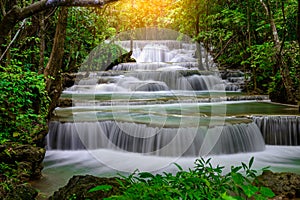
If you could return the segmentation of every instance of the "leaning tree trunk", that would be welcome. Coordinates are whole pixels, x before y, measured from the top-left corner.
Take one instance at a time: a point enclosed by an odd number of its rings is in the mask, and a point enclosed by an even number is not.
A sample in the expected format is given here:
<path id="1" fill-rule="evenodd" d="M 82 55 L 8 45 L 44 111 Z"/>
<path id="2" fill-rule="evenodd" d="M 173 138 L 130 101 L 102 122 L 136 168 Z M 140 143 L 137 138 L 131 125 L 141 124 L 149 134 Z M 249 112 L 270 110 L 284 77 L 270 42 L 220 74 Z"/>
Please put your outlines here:
<path id="1" fill-rule="evenodd" d="M 45 43 L 46 28 L 45 25 L 45 12 L 41 12 L 39 16 L 39 24 L 40 28 L 39 33 L 40 42 L 40 46 L 39 51 L 40 49 L 40 54 L 38 70 L 38 74 L 43 74 L 44 68 L 44 57 L 45 59 L 44 55 L 46 46 Z"/>
<path id="2" fill-rule="evenodd" d="M 46 89 L 51 100 L 48 111 L 49 111 L 48 116 L 49 120 L 56 105 L 62 91 L 62 84 L 61 73 L 62 63 L 64 51 L 64 45 L 66 34 L 67 18 L 68 12 L 68 8 L 66 7 L 61 7 L 59 11 L 58 19 L 54 41 L 50 58 L 44 71 L 44 75 L 46 80 Z"/>
<path id="3" fill-rule="evenodd" d="M 297 37 L 299 48 L 299 53 L 300 51 L 300 0 L 298 0 L 298 6 L 297 21 Z"/>
<path id="4" fill-rule="evenodd" d="M 296 102 L 296 96 L 294 95 L 294 91 L 293 82 L 291 78 L 290 73 L 289 67 L 285 61 L 284 60 L 282 52 L 284 42 L 283 40 L 281 46 L 276 26 L 272 12 L 270 8 L 270 0 L 267 0 L 266 4 L 263 0 L 259 0 L 266 12 L 267 17 L 269 18 L 269 22 L 271 26 L 273 36 L 273 40 L 275 45 L 276 57 L 276 65 L 277 69 L 275 71 L 278 69 L 281 75 L 286 94 L 286 103 L 290 103 L 295 104 Z"/>

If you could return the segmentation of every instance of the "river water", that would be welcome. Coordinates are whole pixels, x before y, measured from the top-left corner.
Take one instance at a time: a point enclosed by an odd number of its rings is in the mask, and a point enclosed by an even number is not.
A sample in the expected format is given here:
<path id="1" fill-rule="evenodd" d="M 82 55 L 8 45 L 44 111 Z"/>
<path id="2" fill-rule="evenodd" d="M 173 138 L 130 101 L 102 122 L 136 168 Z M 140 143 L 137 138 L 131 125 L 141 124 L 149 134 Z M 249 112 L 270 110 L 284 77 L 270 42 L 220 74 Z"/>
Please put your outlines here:
<path id="1" fill-rule="evenodd" d="M 212 165 L 222 165 L 226 167 L 224 172 L 228 171 L 232 165 L 237 165 L 243 162 L 247 163 L 251 157 L 255 157 L 254 168 L 258 169 L 268 166 L 275 171 L 287 171 L 300 173 L 300 119 L 297 107 L 287 105 L 275 104 L 269 101 L 267 96 L 248 96 L 240 92 L 244 79 L 242 72 L 222 79 L 221 75 L 208 52 L 200 45 L 195 44 L 190 39 L 170 31 L 163 34 L 156 30 L 156 36 L 171 35 L 171 39 L 153 38 L 153 30 L 136 33 L 134 42 L 129 42 L 127 34 L 123 35 L 107 44 L 120 46 L 128 52 L 132 46 L 132 55 L 137 62 L 120 64 L 108 71 L 102 71 L 107 67 L 102 65 L 107 62 L 107 58 L 113 60 L 111 53 L 105 57 L 102 48 L 96 48 L 87 59 L 83 65 L 75 85 L 64 91 L 60 98 L 71 98 L 73 103 L 73 107 L 63 107 L 55 109 L 55 116 L 50 124 L 47 139 L 47 151 L 44 163 L 45 167 L 43 171 L 44 177 L 38 182 L 33 183 L 43 194 L 48 195 L 65 184 L 69 178 L 76 174 L 91 174 L 101 176 L 115 176 L 119 173 L 128 174 L 136 170 L 158 173 L 164 171 L 175 172 L 177 167 L 172 163 L 177 163 L 186 169 L 193 167 L 194 160 L 199 157 L 212 158 Z M 101 63 L 100 68 L 85 72 L 97 63 Z"/>

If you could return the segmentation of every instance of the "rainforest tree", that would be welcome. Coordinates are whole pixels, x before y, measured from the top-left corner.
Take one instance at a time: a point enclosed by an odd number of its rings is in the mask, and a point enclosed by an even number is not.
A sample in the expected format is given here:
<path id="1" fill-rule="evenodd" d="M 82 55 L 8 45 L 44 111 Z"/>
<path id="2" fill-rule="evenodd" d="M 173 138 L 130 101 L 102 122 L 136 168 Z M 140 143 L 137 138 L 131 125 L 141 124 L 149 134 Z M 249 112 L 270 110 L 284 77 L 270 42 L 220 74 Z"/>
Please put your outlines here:
<path id="1" fill-rule="evenodd" d="M 99 43 L 111 33 L 106 31 L 105 19 L 100 16 L 92 15 L 87 20 L 81 20 L 74 16 L 75 9 L 72 7 L 80 7 L 77 12 L 85 12 L 85 16 L 93 12 L 91 7 L 101 7 L 105 4 L 114 0 L 106 1 L 52 1 L 54 0 L 32 1 L 4 0 L 0 2 L 1 9 L 0 18 L 0 70 L 2 79 L 1 84 L 1 90 L 3 94 L 0 101 L 1 107 L 1 119 L 2 123 L 0 139 L 11 138 L 23 138 L 21 141 L 25 142 L 24 138 L 30 141 L 29 136 L 35 137 L 35 133 L 38 132 L 40 125 L 45 126 L 42 119 L 46 119 L 45 115 L 50 114 L 55 107 L 62 89 L 61 84 L 61 73 L 65 70 L 70 69 L 71 63 L 75 60 L 79 62 Z M 68 30 L 76 29 L 82 31 L 75 34 L 68 32 Z M 11 126 L 9 122 L 20 124 L 17 126 Z M 47 93 L 51 97 L 50 105 L 48 102 Z M 75 42 L 71 42 L 70 35 L 72 35 Z M 8 96 L 15 94 L 17 98 L 10 97 Z M 39 142 L 43 140 L 43 136 L 39 137 Z M 71 17 L 67 15 L 70 8 Z M 81 23 L 75 23 L 74 20 L 76 20 Z M 79 24 L 82 27 L 75 27 Z M 102 21 L 102 25 L 98 22 Z M 69 44 L 65 47 L 65 43 Z M 44 85 L 44 77 L 46 81 Z"/>
<path id="2" fill-rule="evenodd" d="M 299 89 L 297 86 L 299 82 L 299 43 L 299 1 L 293 0 L 284 1 L 276 0 L 265 0 L 255 1 L 251 0 L 243 1 L 210 1 L 204 0 L 200 1 L 180 0 L 175 2 L 170 10 L 166 20 L 172 22 L 169 26 L 189 35 L 205 45 L 205 46 L 211 53 L 221 69 L 240 69 L 247 73 L 251 79 L 247 87 L 249 92 L 253 91 L 256 93 L 269 93 L 273 101 L 296 103 L 298 97 Z"/>

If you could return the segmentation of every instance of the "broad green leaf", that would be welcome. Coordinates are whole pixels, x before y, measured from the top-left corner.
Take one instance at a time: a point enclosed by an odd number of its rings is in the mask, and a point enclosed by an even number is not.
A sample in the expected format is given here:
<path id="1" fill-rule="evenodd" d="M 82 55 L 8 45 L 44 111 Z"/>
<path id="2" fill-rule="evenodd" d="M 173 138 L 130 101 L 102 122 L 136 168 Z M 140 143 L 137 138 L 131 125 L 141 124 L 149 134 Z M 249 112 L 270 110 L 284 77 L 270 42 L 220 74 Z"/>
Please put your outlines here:
<path id="1" fill-rule="evenodd" d="M 261 194 L 267 197 L 274 197 L 275 195 L 273 191 L 269 188 L 265 187 L 260 187 L 259 191 L 260 191 Z"/>
<path id="2" fill-rule="evenodd" d="M 251 185 L 241 185 L 241 189 L 242 188 L 244 192 L 247 197 L 252 197 L 255 193 L 259 191 L 258 187 Z"/>
<path id="3" fill-rule="evenodd" d="M 142 178 L 154 178 L 154 175 L 148 172 L 141 172 L 140 174 L 139 172 L 139 177 Z"/>
<path id="4" fill-rule="evenodd" d="M 88 189 L 88 193 L 92 192 L 101 191 L 108 191 L 112 189 L 112 186 L 110 185 L 98 185 L 100 186 L 96 186 L 92 188 L 89 190 Z"/>
<path id="5" fill-rule="evenodd" d="M 225 193 L 224 192 L 221 196 L 222 199 L 225 200 L 235 200 L 237 199 L 233 197 L 228 195 Z"/>

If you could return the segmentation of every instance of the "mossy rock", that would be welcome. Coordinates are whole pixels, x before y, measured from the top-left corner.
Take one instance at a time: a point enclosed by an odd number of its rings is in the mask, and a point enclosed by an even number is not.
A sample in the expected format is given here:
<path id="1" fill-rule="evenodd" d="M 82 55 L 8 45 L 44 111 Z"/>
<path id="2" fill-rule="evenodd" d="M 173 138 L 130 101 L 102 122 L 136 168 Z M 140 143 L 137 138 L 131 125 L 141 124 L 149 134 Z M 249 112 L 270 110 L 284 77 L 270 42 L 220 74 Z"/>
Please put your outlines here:
<path id="1" fill-rule="evenodd" d="M 0 145 L 0 159 L 2 164 L 6 164 L 7 165 L 12 169 L 17 171 L 16 177 L 22 182 L 40 178 L 41 176 L 41 171 L 43 167 L 42 163 L 45 155 L 45 149 L 40 147 L 36 147 L 28 144 L 8 143 L 6 144 Z"/>
<path id="2" fill-rule="evenodd" d="M 36 198 L 38 194 L 37 190 L 32 187 L 31 185 L 27 184 L 20 184 L 15 186 L 7 193 L 3 199 L 4 200 L 32 200 L 36 199 Z M 1 200 L 1 195 L 0 198 Z"/>
<path id="3" fill-rule="evenodd" d="M 298 174 L 287 172 L 278 172 L 276 173 L 268 170 L 261 173 L 263 174 L 259 176 L 255 179 L 258 185 L 267 187 L 271 189 L 275 194 L 275 195 L 280 197 L 284 199 L 286 198 L 289 199 L 296 199 L 300 198 L 300 175 Z"/>
<path id="4" fill-rule="evenodd" d="M 117 178 L 111 178 L 97 177 L 90 175 L 76 175 L 71 178 L 66 186 L 62 187 L 51 196 L 50 195 L 49 200 L 66 200 L 70 199 L 83 200 L 88 199 L 93 200 L 97 200 L 106 198 L 119 193 L 120 191 L 120 185 L 119 181 L 121 181 L 121 179 Z M 95 187 L 100 185 L 111 186 L 110 189 L 100 190 L 92 192 L 89 192 L 89 190 Z"/>

